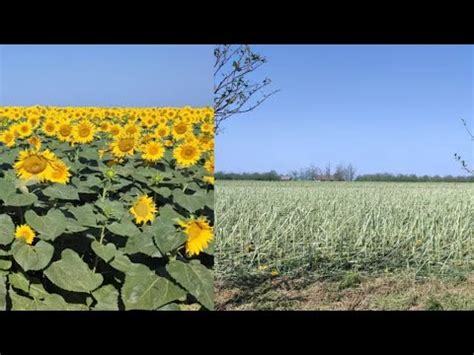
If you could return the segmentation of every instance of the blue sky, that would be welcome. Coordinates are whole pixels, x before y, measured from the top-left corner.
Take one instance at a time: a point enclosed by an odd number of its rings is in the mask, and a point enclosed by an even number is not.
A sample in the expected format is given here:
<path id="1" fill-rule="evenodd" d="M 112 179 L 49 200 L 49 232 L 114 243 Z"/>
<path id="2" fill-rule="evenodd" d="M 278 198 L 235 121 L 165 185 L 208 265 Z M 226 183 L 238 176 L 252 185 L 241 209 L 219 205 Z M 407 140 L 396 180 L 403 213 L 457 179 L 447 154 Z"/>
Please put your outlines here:
<path id="1" fill-rule="evenodd" d="M 16 105 L 103 106 L 208 106 L 213 104 L 212 87 L 213 46 L 183 45 L 152 45 L 140 46 L 136 45 L 122 46 L 103 45 L 9 46 L 0 46 L 0 105 Z"/>
<path id="2" fill-rule="evenodd" d="M 464 117 L 473 127 L 473 50 L 471 46 L 452 46 L 343 45 L 269 46 L 254 46 L 255 51 L 267 57 L 268 63 L 259 70 L 273 80 L 272 86 L 282 90 L 253 112 L 232 118 L 225 125 L 225 131 L 216 138 L 216 170 L 221 171 L 268 171 L 272 169 L 282 173 L 314 164 L 321 167 L 328 163 L 353 163 L 360 174 L 378 172 L 464 175 L 458 164 L 453 158 L 455 151 L 467 157 L 473 158 L 473 147 L 459 119 Z"/>

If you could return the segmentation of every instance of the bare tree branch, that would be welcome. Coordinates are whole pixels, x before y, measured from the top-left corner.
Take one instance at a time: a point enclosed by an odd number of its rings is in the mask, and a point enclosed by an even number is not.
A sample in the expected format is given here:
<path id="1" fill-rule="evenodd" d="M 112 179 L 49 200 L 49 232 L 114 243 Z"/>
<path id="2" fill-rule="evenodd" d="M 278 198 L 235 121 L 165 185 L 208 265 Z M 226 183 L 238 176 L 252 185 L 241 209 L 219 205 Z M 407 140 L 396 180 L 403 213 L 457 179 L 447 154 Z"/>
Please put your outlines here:
<path id="1" fill-rule="evenodd" d="M 474 170 L 470 168 L 468 164 L 466 162 L 459 154 L 455 153 L 454 156 L 456 160 L 460 162 L 461 166 L 463 169 L 464 170 L 470 174 L 474 175 Z M 474 140 L 474 136 L 468 127 L 468 126 L 465 120 L 463 119 L 461 119 L 462 122 L 465 129 L 470 137 L 473 142 Z"/>
<path id="2" fill-rule="evenodd" d="M 271 80 L 268 78 L 257 80 L 251 78 L 252 74 L 267 62 L 266 58 L 252 51 L 249 45 L 220 45 L 215 48 L 214 55 L 215 55 L 214 76 L 214 99 L 215 119 L 216 135 L 222 130 L 221 124 L 226 120 L 235 115 L 252 111 L 280 90 L 273 90 L 266 94 L 263 90 L 271 84 Z"/>

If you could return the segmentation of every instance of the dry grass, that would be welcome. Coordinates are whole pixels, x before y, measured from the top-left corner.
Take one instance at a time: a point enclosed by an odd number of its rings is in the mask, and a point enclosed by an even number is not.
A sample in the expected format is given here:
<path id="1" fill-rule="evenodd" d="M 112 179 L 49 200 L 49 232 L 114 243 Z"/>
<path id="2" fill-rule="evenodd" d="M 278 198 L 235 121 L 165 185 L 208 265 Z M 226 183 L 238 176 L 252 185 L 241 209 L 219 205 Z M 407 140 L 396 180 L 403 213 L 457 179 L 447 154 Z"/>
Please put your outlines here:
<path id="1" fill-rule="evenodd" d="M 283 277 L 257 281 L 254 285 L 226 285 L 221 283 L 216 285 L 216 304 L 218 310 L 474 310 L 474 275 L 458 278 L 418 278 L 411 274 L 389 274 L 377 276 L 363 276 L 350 272 L 338 280 L 322 280 L 310 281 L 302 279 L 291 280 Z"/>

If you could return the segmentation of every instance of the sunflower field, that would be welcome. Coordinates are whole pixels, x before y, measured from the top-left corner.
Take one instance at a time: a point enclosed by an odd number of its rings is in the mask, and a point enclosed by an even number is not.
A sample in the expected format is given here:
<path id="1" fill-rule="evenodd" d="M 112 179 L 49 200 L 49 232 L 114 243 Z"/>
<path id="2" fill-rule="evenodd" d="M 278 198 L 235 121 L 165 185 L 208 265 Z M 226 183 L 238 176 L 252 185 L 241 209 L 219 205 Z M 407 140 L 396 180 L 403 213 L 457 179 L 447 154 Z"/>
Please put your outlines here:
<path id="1" fill-rule="evenodd" d="M 214 143 L 214 113 L 212 108 L 108 108 L 86 107 L 0 107 L 0 310 L 213 310 L 213 305 Z"/>

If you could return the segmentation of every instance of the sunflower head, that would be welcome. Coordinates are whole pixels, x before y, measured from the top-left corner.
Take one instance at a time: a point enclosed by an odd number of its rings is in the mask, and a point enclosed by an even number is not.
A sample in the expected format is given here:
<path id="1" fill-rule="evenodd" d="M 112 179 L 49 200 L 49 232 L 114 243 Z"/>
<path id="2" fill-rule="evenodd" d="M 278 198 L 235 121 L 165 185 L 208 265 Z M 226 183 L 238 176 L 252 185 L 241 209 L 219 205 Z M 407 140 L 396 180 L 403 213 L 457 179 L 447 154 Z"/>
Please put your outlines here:
<path id="1" fill-rule="evenodd" d="M 144 160 L 151 161 L 157 161 L 163 158 L 165 151 L 165 149 L 162 144 L 159 143 L 154 141 L 151 141 L 144 145 L 143 150 L 142 157 Z"/>
<path id="2" fill-rule="evenodd" d="M 146 223 L 155 219 L 155 215 L 157 211 L 155 203 L 154 204 L 153 199 L 145 194 L 137 198 L 133 205 L 129 210 L 131 214 L 135 217 L 135 222 L 138 224 L 142 223 Z"/>
<path id="3" fill-rule="evenodd" d="M 37 136 L 33 136 L 28 139 L 28 143 L 36 150 L 38 151 L 41 147 L 42 143 L 41 144 L 41 139 Z"/>
<path id="4" fill-rule="evenodd" d="M 31 227 L 26 224 L 22 224 L 24 225 L 17 226 L 15 233 L 15 237 L 19 239 L 22 239 L 25 243 L 30 244 L 32 244 L 33 240 L 35 237 L 35 233 Z"/>
<path id="5" fill-rule="evenodd" d="M 47 119 L 43 124 L 42 127 L 42 131 L 48 136 L 52 136 L 56 134 L 57 129 L 57 125 L 55 121 L 51 119 Z"/>
<path id="6" fill-rule="evenodd" d="M 83 120 L 75 126 L 73 130 L 73 142 L 76 143 L 89 143 L 93 141 L 96 128 L 95 127 L 90 121 L 86 120 Z"/>
<path id="7" fill-rule="evenodd" d="M 187 235 L 187 240 L 185 246 L 186 252 L 189 257 L 200 254 L 203 251 L 208 247 L 209 243 L 213 238 L 213 229 L 205 218 L 202 217 L 197 219 L 193 218 L 187 221 L 178 221 L 178 224 L 183 228 L 183 232 Z"/>
<path id="8" fill-rule="evenodd" d="M 196 164 L 200 158 L 202 153 L 197 144 L 193 143 L 185 143 L 180 145 L 174 149 L 173 155 L 179 165 L 183 167 L 188 167 Z"/>
<path id="9" fill-rule="evenodd" d="M 136 136 L 124 134 L 120 134 L 110 145 L 109 148 L 115 157 L 122 158 L 128 155 L 132 157 L 137 147 L 137 140 Z"/>

